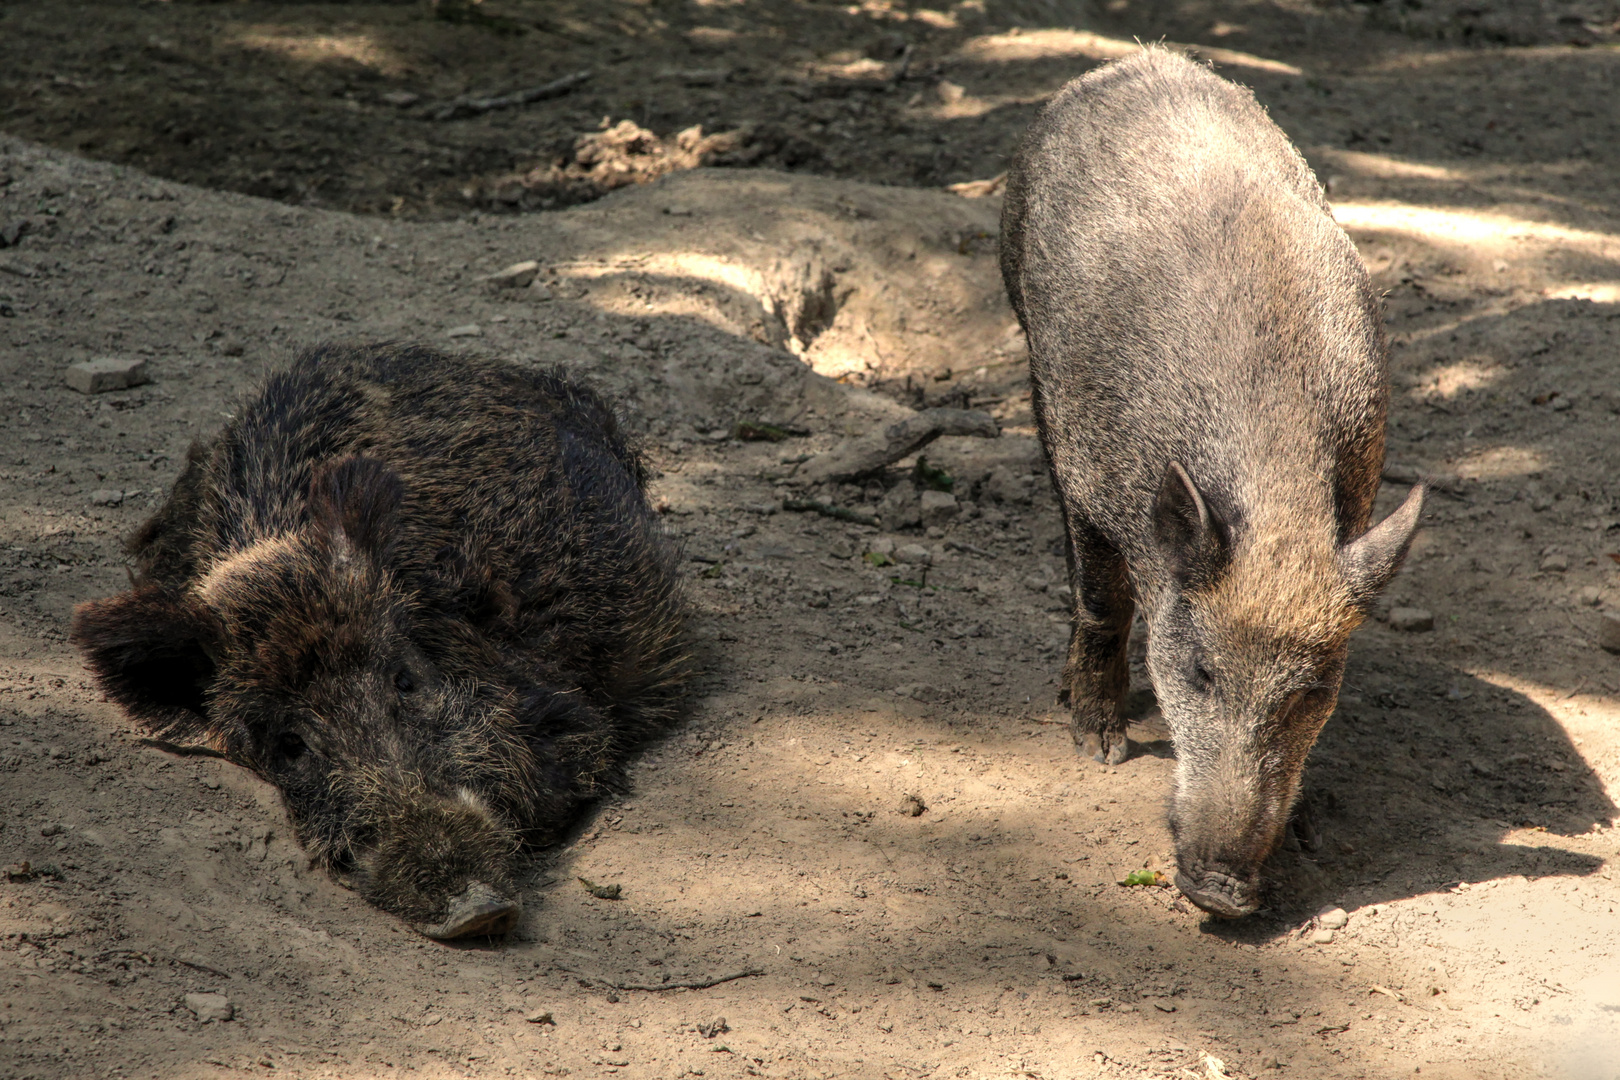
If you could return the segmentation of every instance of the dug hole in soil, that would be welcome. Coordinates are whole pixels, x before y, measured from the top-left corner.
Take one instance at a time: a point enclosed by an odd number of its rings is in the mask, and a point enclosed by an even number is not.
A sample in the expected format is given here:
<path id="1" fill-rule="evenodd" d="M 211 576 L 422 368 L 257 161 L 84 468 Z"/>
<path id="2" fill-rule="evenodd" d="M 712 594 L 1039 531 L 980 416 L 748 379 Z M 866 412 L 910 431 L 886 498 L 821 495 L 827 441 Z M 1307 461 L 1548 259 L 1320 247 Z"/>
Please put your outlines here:
<path id="1" fill-rule="evenodd" d="M 214 191 L 74 154 L 48 108 L 90 61 L 65 38 L 30 37 L 36 82 L 0 139 L 0 891 L 0 1075 L 22 1077 L 416 1076 L 1239 1077 L 1612 1078 L 1620 1058 L 1615 802 L 1620 776 L 1619 642 L 1620 248 L 1612 11 L 1597 4 L 1396 13 L 1358 7 L 969 5 L 932 12 L 879 3 L 860 16 L 763 3 L 711 19 L 827 19 L 854 54 L 807 60 L 669 22 L 710 67 L 752 71 L 786 111 L 866 95 L 806 138 L 861 132 L 867 156 L 764 160 L 770 168 L 681 168 L 567 209 L 519 214 L 467 176 L 480 212 L 455 217 L 427 184 L 401 214 L 385 214 L 397 176 L 322 208 L 292 186 L 267 201 L 223 173 Z M 127 587 L 122 540 L 162 500 L 192 438 L 212 431 L 266 369 L 318 340 L 407 339 L 585 374 L 617 398 L 657 469 L 652 495 L 685 549 L 701 674 L 686 724 L 633 762 L 631 794 L 592 810 L 565 846 L 536 856 L 521 929 L 504 941 L 455 947 L 424 940 L 308 866 L 271 789 L 233 765 L 151 747 L 94 688 L 65 638 L 73 604 Z M 1272 861 L 1269 905 L 1247 921 L 1221 923 L 1126 875 L 1173 865 L 1164 815 L 1173 753 L 1138 662 L 1132 759 L 1112 769 L 1078 758 L 1053 695 L 1068 632 L 1060 528 L 1029 410 L 1023 348 L 995 267 L 994 173 L 1040 99 L 1138 37 L 1181 41 L 1248 85 L 1307 154 L 1387 300 L 1394 383 L 1382 516 L 1421 474 L 1436 488 L 1408 565 L 1353 646 L 1344 692 L 1307 773 L 1308 821 Z M 805 484 L 803 463 L 928 405 L 990 410 L 1000 439 L 944 438 L 863 485 Z M 67 365 L 103 355 L 145 362 L 148 383 L 92 395 L 66 384 Z M 673 78 L 665 141 L 724 105 L 712 85 Z M 197 32 L 196 9 L 122 8 L 119 35 Z M 938 172 L 884 173 L 939 130 L 972 150 Z M 588 16 L 563 5 L 578 65 L 658 37 L 593 38 Z M 214 5 L 217 26 L 317 18 L 301 8 Z M 914 45 L 902 79 L 860 60 L 883 33 Z M 882 516 L 883 529 L 784 508 L 804 497 Z M 921 500 L 915 477 L 948 474 L 955 503 Z M 509 123 L 560 124 L 566 105 L 539 104 Z M 367 5 L 333 5 L 319 19 L 384 19 Z M 578 880 L 619 885 L 621 900 L 599 899 Z M 742 425 L 788 437 L 745 442 Z"/>

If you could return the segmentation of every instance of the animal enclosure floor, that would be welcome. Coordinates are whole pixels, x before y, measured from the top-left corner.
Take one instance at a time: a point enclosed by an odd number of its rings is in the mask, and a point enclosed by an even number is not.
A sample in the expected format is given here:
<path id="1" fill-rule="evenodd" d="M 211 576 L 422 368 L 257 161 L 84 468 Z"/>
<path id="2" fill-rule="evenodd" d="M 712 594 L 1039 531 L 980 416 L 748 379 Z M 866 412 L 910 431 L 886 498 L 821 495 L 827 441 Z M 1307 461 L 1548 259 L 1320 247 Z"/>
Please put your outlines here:
<path id="1" fill-rule="evenodd" d="M 363 215 L 202 190 L 11 137 L 0 138 L 0 223 L 29 222 L 0 263 L 0 1075 L 20 1077 L 890 1077 L 1604 1078 L 1620 1059 L 1615 803 L 1620 796 L 1620 658 L 1598 647 L 1602 616 L 1620 607 L 1620 239 L 1612 104 L 1620 58 L 1602 35 L 1477 46 L 1431 36 L 1485 19 L 1381 28 L 1316 8 L 1157 6 L 1152 32 L 1226 51 L 1222 73 L 1249 83 L 1311 159 L 1387 300 L 1395 369 L 1384 514 L 1420 472 L 1439 482 L 1408 567 L 1354 644 L 1342 704 L 1313 755 L 1307 786 L 1319 842 L 1276 856 L 1265 911 L 1237 925 L 1208 919 L 1166 890 L 1118 885 L 1129 871 L 1171 867 L 1164 811 L 1174 760 L 1150 700 L 1138 694 L 1137 755 L 1115 769 L 1078 759 L 1052 695 L 1066 631 L 1058 521 L 1034 437 L 1020 343 L 995 276 L 995 200 L 837 177 L 740 169 L 686 171 L 562 212 L 435 221 Z M 121 542 L 168 490 L 191 438 L 213 430 L 264 368 L 319 340 L 392 336 L 583 372 L 622 400 L 659 473 L 652 492 L 686 549 L 702 675 L 687 723 L 632 764 L 632 792 L 593 811 L 566 846 L 537 857 L 520 932 L 487 947 L 422 940 L 305 864 L 271 789 L 226 763 L 149 748 L 92 686 L 65 638 L 73 604 L 126 586 Z M 996 413 L 1000 440 L 943 439 L 924 454 L 954 477 L 962 511 L 937 531 L 887 532 L 784 509 L 798 461 L 904 414 L 906 404 L 970 404 Z M 1017 35 L 1003 22 L 960 29 L 961 72 L 1014 63 L 1036 96 L 1130 39 L 1125 22 L 1080 34 L 1032 3 Z M 85 397 L 61 381 L 67 363 L 103 354 L 146 359 L 149 385 Z M 862 559 L 882 539 L 928 548 L 929 566 Z M 885 493 L 878 485 L 820 489 L 821 499 L 872 510 Z M 744 420 L 809 432 L 774 444 L 728 437 Z M 535 259 L 538 287 L 500 288 L 480 276 Z M 223 992 L 234 1019 L 200 1022 L 185 996 Z M 1428 610 L 1433 630 L 1396 630 L 1393 608 Z M 1333 905 L 1349 915 L 1328 941 L 1312 916 Z M 596 900 L 577 879 L 621 886 L 623 900 Z"/>

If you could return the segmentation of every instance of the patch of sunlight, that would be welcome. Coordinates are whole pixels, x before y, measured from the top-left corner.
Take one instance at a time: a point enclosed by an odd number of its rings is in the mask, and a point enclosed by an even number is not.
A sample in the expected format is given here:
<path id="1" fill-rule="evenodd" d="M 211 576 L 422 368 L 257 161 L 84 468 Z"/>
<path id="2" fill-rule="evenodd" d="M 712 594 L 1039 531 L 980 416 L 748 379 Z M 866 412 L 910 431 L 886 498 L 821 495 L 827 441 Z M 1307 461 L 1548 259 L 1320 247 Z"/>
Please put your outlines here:
<path id="1" fill-rule="evenodd" d="M 1314 154 L 1341 169 L 1363 176 L 1388 179 L 1418 179 L 1452 181 L 1466 181 L 1470 177 L 1456 170 L 1404 161 L 1385 155 L 1344 150 L 1334 147 L 1318 147 L 1313 150 Z"/>
<path id="2" fill-rule="evenodd" d="M 1132 55 L 1144 47 L 1137 41 L 1110 37 L 1086 31 L 1058 29 L 1040 29 L 1023 32 L 983 35 L 970 39 L 957 53 L 965 59 L 987 62 L 1003 62 L 1084 57 L 1096 60 L 1116 59 Z M 1296 76 L 1304 75 L 1302 69 L 1282 62 L 1219 47 L 1165 43 L 1169 47 L 1221 64 Z"/>
<path id="3" fill-rule="evenodd" d="M 1544 471 L 1550 468 L 1550 463 L 1541 453 L 1531 448 L 1511 446 L 1503 446 L 1478 450 L 1461 458 L 1454 463 L 1452 471 L 1461 478 L 1479 480 L 1490 480 L 1527 475 Z"/>
<path id="4" fill-rule="evenodd" d="M 1494 252 L 1529 242 L 1573 248 L 1587 254 L 1620 259 L 1620 238 L 1610 234 L 1533 221 L 1487 211 L 1425 207 L 1393 202 L 1342 202 L 1331 205 L 1334 217 L 1343 228 L 1372 232 L 1397 233 L 1421 240 Z"/>
<path id="5" fill-rule="evenodd" d="M 580 278 L 601 278 L 633 272 L 700 279 L 757 297 L 763 294 L 763 278 L 757 270 L 716 257 L 688 252 L 625 255 L 600 261 L 557 264 L 558 276 Z"/>
<path id="6" fill-rule="evenodd" d="M 1432 369 L 1410 392 L 1413 397 L 1427 399 L 1437 395 L 1450 399 L 1463 390 L 1475 390 L 1485 387 L 1500 377 L 1502 370 L 1491 357 L 1485 356 L 1468 358 Z"/>
<path id="7" fill-rule="evenodd" d="M 1620 303 L 1620 282 L 1597 282 L 1593 283 L 1576 283 L 1547 288 L 1544 294 L 1550 299 L 1585 299 L 1596 303 L 1615 304 Z"/>
<path id="8" fill-rule="evenodd" d="M 391 50 L 379 45 L 367 34 L 310 34 L 279 27 L 260 26 L 238 34 L 234 42 L 241 47 L 279 54 L 287 59 L 309 64 L 329 63 L 340 60 L 349 60 L 386 74 L 400 74 L 405 66 L 403 60 Z"/>

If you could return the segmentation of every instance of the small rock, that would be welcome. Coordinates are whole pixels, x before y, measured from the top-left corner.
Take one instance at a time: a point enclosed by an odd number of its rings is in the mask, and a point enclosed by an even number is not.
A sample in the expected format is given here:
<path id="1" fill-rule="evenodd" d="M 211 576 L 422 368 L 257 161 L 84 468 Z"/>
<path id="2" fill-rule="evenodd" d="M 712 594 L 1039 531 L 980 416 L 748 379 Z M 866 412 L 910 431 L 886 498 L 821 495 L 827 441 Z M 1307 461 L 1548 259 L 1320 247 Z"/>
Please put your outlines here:
<path id="1" fill-rule="evenodd" d="M 1434 627 L 1434 618 L 1432 613 L 1425 609 L 1410 607 L 1396 607 L 1391 609 L 1389 616 L 1389 624 L 1392 629 L 1408 632 L 1419 632 L 1432 631 Z"/>
<path id="2" fill-rule="evenodd" d="M 1602 599 L 1602 590 L 1597 586 L 1586 586 L 1581 589 L 1577 596 L 1578 602 L 1585 606 L 1596 606 L 1600 604 Z"/>
<path id="3" fill-rule="evenodd" d="M 1569 395 L 1558 393 L 1551 401 L 1551 408 L 1555 411 L 1566 411 L 1572 408 L 1574 404 L 1573 398 Z"/>
<path id="4" fill-rule="evenodd" d="M 943 79 L 936 85 L 936 92 L 940 101 L 948 105 L 960 102 L 966 94 L 965 88 L 948 80 Z"/>
<path id="5" fill-rule="evenodd" d="M 125 497 L 123 491 L 115 489 L 98 489 L 90 492 L 89 499 L 93 505 L 102 506 L 119 506 Z"/>
<path id="6" fill-rule="evenodd" d="M 1542 559 L 1539 565 L 1540 570 L 1546 572 L 1563 572 L 1568 570 L 1569 566 L 1568 556 L 1560 553 L 1552 553 Z"/>
<path id="7" fill-rule="evenodd" d="M 555 1022 L 552 1012 L 548 1010 L 546 1011 L 538 1011 L 529 1013 L 525 1018 L 528 1023 L 537 1024 L 543 1024 L 555 1026 Z"/>
<path id="8" fill-rule="evenodd" d="M 907 794 L 897 809 L 902 816 L 919 817 L 926 812 L 927 807 L 921 798 L 913 794 Z"/>
<path id="9" fill-rule="evenodd" d="M 705 1023 L 701 1023 L 697 1027 L 698 1032 L 705 1038 L 711 1039 L 731 1030 L 725 1017 L 719 1016 Z"/>
<path id="10" fill-rule="evenodd" d="M 64 826 L 58 823 L 51 823 L 42 826 L 39 831 L 42 837 L 51 837 L 61 834 L 64 830 Z"/>
<path id="11" fill-rule="evenodd" d="M 1318 945 L 1332 944 L 1335 935 L 1333 930 L 1327 929 L 1318 929 L 1312 936 L 1312 943 Z"/>
<path id="12" fill-rule="evenodd" d="M 926 526 L 942 526 L 958 515 L 959 507 L 955 496 L 948 492 L 929 490 L 921 493 L 919 503 L 921 521 Z"/>
<path id="13" fill-rule="evenodd" d="M 1320 910 L 1315 918 L 1319 928 L 1330 930 L 1336 930 L 1344 928 L 1348 923 L 1348 914 L 1343 908 L 1335 906 L 1328 906 Z"/>
<path id="14" fill-rule="evenodd" d="M 479 324 L 473 323 L 452 328 L 446 331 L 446 336 L 451 338 L 472 337 L 482 336 L 482 330 Z"/>
<path id="15" fill-rule="evenodd" d="M 896 547 L 893 557 L 895 561 L 903 564 L 920 565 L 929 565 L 932 560 L 932 555 L 928 548 L 918 544 L 907 544 Z"/>
<path id="16" fill-rule="evenodd" d="M 921 524 L 921 511 L 920 500 L 916 489 L 910 482 L 902 482 L 889 492 L 879 504 L 877 510 L 884 527 L 890 529 L 899 529 Z"/>
<path id="17" fill-rule="evenodd" d="M 482 280 L 500 288 L 524 288 L 529 286 L 536 280 L 541 264 L 533 259 L 512 264 L 494 273 L 485 276 Z M 451 336 L 455 336 L 455 331 L 451 331 Z"/>
<path id="18" fill-rule="evenodd" d="M 202 1022 L 221 1021 L 230 1021 L 234 1016 L 234 1007 L 224 994 L 216 992 L 190 993 L 185 995 L 184 1005 Z"/>
<path id="19" fill-rule="evenodd" d="M 1600 617 L 1598 640 L 1601 647 L 1606 650 L 1613 653 L 1620 653 L 1620 616 L 1613 613 L 1603 613 Z"/>
<path id="20" fill-rule="evenodd" d="M 16 246 L 28 230 L 30 222 L 26 219 L 15 219 L 0 227 L 0 248 Z"/>
<path id="21" fill-rule="evenodd" d="M 1022 578 L 1022 585 L 1031 591 L 1038 592 L 1046 592 L 1051 582 L 1044 575 L 1038 574 L 1032 574 Z"/>
<path id="22" fill-rule="evenodd" d="M 125 389 L 149 382 L 144 361 L 139 359 L 107 358 L 103 357 L 72 364 L 64 372 L 65 382 L 72 388 L 84 394 L 93 394 L 112 390 Z"/>
<path id="23" fill-rule="evenodd" d="M 872 541 L 868 548 L 871 553 L 887 556 L 892 556 L 896 548 L 896 543 L 891 537 L 878 537 Z"/>
<path id="24" fill-rule="evenodd" d="M 381 100 L 386 103 L 401 108 L 406 108 L 420 100 L 420 95 L 411 91 L 397 90 L 381 94 Z"/>
<path id="25" fill-rule="evenodd" d="M 554 295 L 550 288 L 541 280 L 537 279 L 528 286 L 528 291 L 533 299 L 537 301 L 549 301 L 553 299 Z"/>

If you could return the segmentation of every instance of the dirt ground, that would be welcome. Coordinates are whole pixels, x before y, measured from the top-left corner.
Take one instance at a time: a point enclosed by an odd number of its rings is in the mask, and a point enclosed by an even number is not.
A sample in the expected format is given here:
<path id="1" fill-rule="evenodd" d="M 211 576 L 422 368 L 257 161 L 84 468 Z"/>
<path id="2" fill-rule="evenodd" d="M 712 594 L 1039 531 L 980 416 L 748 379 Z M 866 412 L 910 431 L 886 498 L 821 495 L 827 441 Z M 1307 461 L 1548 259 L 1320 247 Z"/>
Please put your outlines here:
<path id="1" fill-rule="evenodd" d="M 1598 646 L 1602 617 L 1620 609 L 1620 111 L 1620 6 L 1610 3 L 1076 3 L 518 2 L 489 1 L 471 23 L 431 22 L 418 5 L 155 4 L 0 9 L 0 866 L 0 919 L 0 1077 L 499 1076 L 1018 1078 L 1422 1077 L 1610 1080 L 1620 1075 L 1619 658 Z M 704 663 L 687 724 L 633 764 L 633 792 L 590 813 L 567 846 L 536 857 L 522 930 L 504 942 L 452 948 L 417 937 L 306 865 L 272 790 L 231 765 L 152 749 L 93 688 L 65 637 L 73 604 L 125 586 L 121 540 L 161 500 L 192 437 L 214 428 L 265 367 L 320 339 L 407 338 L 586 373 L 619 398 L 658 467 L 654 496 L 688 551 L 695 634 Z M 1094 64 L 1162 36 L 1250 86 L 1307 154 L 1387 299 L 1395 380 L 1383 513 L 1421 472 L 1438 485 L 1409 564 L 1354 646 L 1341 706 L 1314 753 L 1307 786 L 1318 842 L 1278 853 L 1264 910 L 1239 924 L 1209 920 L 1164 890 L 1117 885 L 1129 870 L 1168 868 L 1169 742 L 1137 667 L 1137 755 L 1115 769 L 1078 759 L 1052 695 L 1066 634 L 1059 525 L 1030 416 L 1021 344 L 995 271 L 994 175 L 1040 100 Z M 1000 439 L 942 439 L 925 454 L 955 478 L 956 516 L 916 525 L 910 460 L 868 485 L 810 488 L 793 476 L 801 462 L 926 403 L 991 409 Z M 462 95 L 503 94 L 588 68 L 594 76 L 563 97 L 457 120 L 431 118 Z M 63 384 L 67 363 L 102 355 L 145 358 L 150 384 L 90 397 Z M 803 494 L 883 515 L 882 530 L 782 509 Z M 506 289 L 481 277 L 523 259 L 539 263 L 534 284 Z M 185 995 L 223 992 L 234 1018 L 200 1022 Z M 743 420 L 806 432 L 779 443 L 737 441 Z M 872 565 L 891 544 L 926 547 L 930 564 Z M 1428 609 L 1433 630 L 1393 629 L 1391 607 Z M 621 901 L 593 899 L 577 878 L 622 885 Z M 1332 905 L 1349 913 L 1330 939 L 1312 916 Z M 747 973 L 705 989 L 638 989 Z"/>

